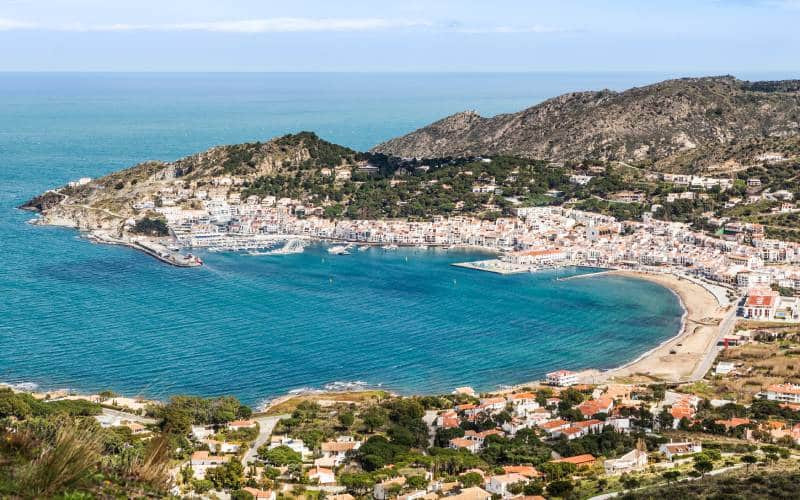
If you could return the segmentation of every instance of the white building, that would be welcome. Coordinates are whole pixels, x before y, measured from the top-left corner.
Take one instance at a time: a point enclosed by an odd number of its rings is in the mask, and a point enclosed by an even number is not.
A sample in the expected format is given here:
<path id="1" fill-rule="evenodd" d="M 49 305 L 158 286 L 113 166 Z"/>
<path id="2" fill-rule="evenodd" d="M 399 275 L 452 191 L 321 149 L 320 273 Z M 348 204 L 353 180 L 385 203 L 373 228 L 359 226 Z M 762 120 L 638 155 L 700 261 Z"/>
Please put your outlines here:
<path id="1" fill-rule="evenodd" d="M 774 384 L 769 386 L 766 392 L 766 399 L 773 401 L 778 401 L 788 403 L 796 403 L 800 404 L 800 385 L 785 383 L 787 384 Z"/>
<path id="2" fill-rule="evenodd" d="M 508 487 L 514 484 L 527 482 L 527 477 L 514 473 L 509 474 L 505 474 L 492 476 L 486 481 L 486 490 L 493 494 L 499 495 L 504 498 L 509 498 L 514 495 L 508 491 Z"/>
<path id="3" fill-rule="evenodd" d="M 663 453 L 668 460 L 672 460 L 674 456 L 687 455 L 702 452 L 702 445 L 698 442 L 686 441 L 688 442 L 672 442 L 661 444 L 659 447 L 659 451 Z"/>
<path id="4" fill-rule="evenodd" d="M 548 384 L 563 387 L 574 385 L 578 383 L 578 374 L 574 372 L 566 370 L 559 370 L 547 374 L 546 379 Z"/>

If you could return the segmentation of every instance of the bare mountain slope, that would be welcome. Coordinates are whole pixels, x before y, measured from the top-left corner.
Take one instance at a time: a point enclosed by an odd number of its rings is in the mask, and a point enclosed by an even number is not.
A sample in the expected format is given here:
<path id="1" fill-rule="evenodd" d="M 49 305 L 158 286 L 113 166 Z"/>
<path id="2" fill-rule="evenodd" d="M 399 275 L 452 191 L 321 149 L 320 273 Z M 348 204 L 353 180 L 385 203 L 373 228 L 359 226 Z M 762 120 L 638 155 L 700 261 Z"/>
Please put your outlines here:
<path id="1" fill-rule="evenodd" d="M 520 112 L 485 118 L 472 111 L 457 113 L 404 136 L 377 145 L 372 151 L 406 157 L 431 157 L 506 154 L 553 160 L 579 160 L 588 158 L 670 164 L 669 158 L 688 155 L 707 164 L 728 159 L 717 157 L 730 144 L 787 138 L 800 134 L 800 81 L 748 82 L 729 76 L 670 80 L 621 92 L 603 91 L 569 93 L 548 100 Z"/>

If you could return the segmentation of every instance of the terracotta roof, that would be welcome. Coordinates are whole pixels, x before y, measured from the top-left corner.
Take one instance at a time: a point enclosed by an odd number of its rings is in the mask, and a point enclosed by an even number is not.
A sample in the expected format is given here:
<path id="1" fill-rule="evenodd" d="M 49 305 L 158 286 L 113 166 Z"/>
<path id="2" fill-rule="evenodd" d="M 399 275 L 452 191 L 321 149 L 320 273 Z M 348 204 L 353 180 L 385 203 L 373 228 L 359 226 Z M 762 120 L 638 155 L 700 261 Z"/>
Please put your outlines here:
<path id="1" fill-rule="evenodd" d="M 768 387 L 768 392 L 772 392 L 797 395 L 800 394 L 800 385 L 788 384 L 773 384 Z"/>
<path id="2" fill-rule="evenodd" d="M 542 474 L 532 466 L 504 466 L 503 468 L 504 472 L 508 474 L 513 473 L 519 474 L 529 478 L 540 477 Z"/>
<path id="3" fill-rule="evenodd" d="M 331 452 L 344 452 L 349 451 L 355 449 L 356 443 L 351 441 L 352 442 L 345 442 L 329 441 L 321 444 L 321 450 Z"/>

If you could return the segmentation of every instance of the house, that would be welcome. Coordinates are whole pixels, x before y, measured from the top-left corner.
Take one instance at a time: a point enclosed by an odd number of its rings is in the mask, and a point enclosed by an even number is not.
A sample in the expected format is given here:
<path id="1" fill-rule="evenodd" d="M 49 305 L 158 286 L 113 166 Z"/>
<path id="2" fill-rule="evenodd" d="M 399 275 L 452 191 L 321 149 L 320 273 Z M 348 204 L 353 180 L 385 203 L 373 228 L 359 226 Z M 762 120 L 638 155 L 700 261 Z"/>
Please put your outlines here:
<path id="1" fill-rule="evenodd" d="M 646 468 L 648 461 L 648 457 L 644 441 L 640 439 L 637 443 L 636 448 L 617 459 L 609 459 L 604 462 L 604 466 L 606 474 L 617 474 L 628 473 Z"/>
<path id="2" fill-rule="evenodd" d="M 504 466 L 503 470 L 505 474 L 518 474 L 530 479 L 541 477 L 542 473 L 538 471 L 538 470 L 531 466 Z"/>
<path id="3" fill-rule="evenodd" d="M 569 427 L 571 423 L 562 419 L 556 419 L 540 424 L 538 427 L 552 436 L 557 436 L 560 431 Z"/>
<path id="4" fill-rule="evenodd" d="M 726 431 L 744 425 L 749 425 L 752 421 L 748 418 L 744 418 L 735 417 L 725 420 L 715 420 L 715 424 L 721 425 L 725 427 Z"/>
<path id="5" fill-rule="evenodd" d="M 302 440 L 291 438 L 287 436 L 272 436 L 270 441 L 269 450 L 281 446 L 286 446 L 295 451 L 301 454 L 304 459 L 312 454 L 311 450 L 307 448 Z"/>
<path id="6" fill-rule="evenodd" d="M 476 453 L 480 450 L 481 444 L 480 442 L 469 439 L 461 438 L 454 438 L 449 441 L 449 448 L 454 449 L 465 449 L 473 453 Z"/>
<path id="7" fill-rule="evenodd" d="M 508 490 L 508 486 L 519 483 L 526 483 L 529 479 L 519 474 L 513 473 L 491 476 L 490 476 L 486 482 L 486 491 L 493 494 L 499 495 L 505 498 L 512 496 L 512 495 Z"/>
<path id="8" fill-rule="evenodd" d="M 566 387 L 572 385 L 577 384 L 578 380 L 578 374 L 574 372 L 566 370 L 559 370 L 554 372 L 548 373 L 546 376 L 546 380 L 548 384 L 562 387 Z"/>
<path id="9" fill-rule="evenodd" d="M 228 422 L 226 426 L 228 430 L 234 431 L 242 429 L 247 429 L 254 428 L 258 425 L 254 420 L 235 420 L 237 421 Z"/>
<path id="10" fill-rule="evenodd" d="M 190 465 L 194 472 L 194 477 L 197 479 L 204 479 L 207 469 L 220 466 L 226 463 L 230 460 L 231 456 L 227 455 L 223 456 L 219 455 L 213 455 L 208 451 L 195 451 L 190 458 Z"/>
<path id="11" fill-rule="evenodd" d="M 733 362 L 727 362 L 719 361 L 715 369 L 715 374 L 720 375 L 726 375 L 730 373 L 730 372 L 734 370 L 735 366 Z"/>
<path id="12" fill-rule="evenodd" d="M 661 444 L 659 447 L 659 451 L 663 453 L 668 460 L 673 460 L 673 457 L 680 455 L 687 455 L 702 452 L 702 445 L 698 442 L 686 441 L 688 442 L 672 442 Z"/>
<path id="13" fill-rule="evenodd" d="M 212 452 L 221 453 L 236 453 L 240 448 L 239 444 L 211 439 L 204 439 L 202 442 L 207 445 Z"/>
<path id="14" fill-rule="evenodd" d="M 214 434 L 213 426 L 192 425 L 191 429 L 191 433 L 194 438 L 200 441 Z"/>
<path id="15" fill-rule="evenodd" d="M 122 425 L 130 430 L 133 435 L 139 435 L 147 432 L 145 426 L 137 422 L 127 421 L 123 421 Z"/>
<path id="16" fill-rule="evenodd" d="M 536 396 L 532 393 L 518 393 L 507 396 L 507 401 L 513 406 L 516 413 L 520 415 L 532 410 L 539 408 L 539 405 L 536 400 Z"/>
<path id="17" fill-rule="evenodd" d="M 792 384 L 786 383 L 788 384 L 774 384 L 769 386 L 765 395 L 767 400 L 778 401 L 786 403 L 793 403 L 797 404 L 800 403 L 800 385 Z"/>
<path id="18" fill-rule="evenodd" d="M 316 466 L 307 472 L 307 476 L 311 481 L 316 480 L 319 484 L 323 485 L 328 484 L 333 484 L 336 482 L 335 475 L 333 471 L 329 469 Z"/>
<path id="19" fill-rule="evenodd" d="M 755 319 L 770 320 L 774 319 L 777 309 L 779 300 L 779 296 L 778 292 L 766 289 L 758 289 L 750 291 L 742 309 L 743 317 Z"/>
<path id="20" fill-rule="evenodd" d="M 599 397 L 601 398 L 584 401 L 576 407 L 586 419 L 600 413 L 609 414 L 613 408 L 614 404 L 613 400 L 608 397 Z"/>
<path id="21" fill-rule="evenodd" d="M 445 429 L 454 428 L 459 426 L 459 419 L 457 413 L 453 411 L 447 411 L 438 415 L 436 421 L 437 426 Z"/>
<path id="22" fill-rule="evenodd" d="M 377 500 L 385 500 L 391 496 L 392 490 L 402 488 L 406 482 L 406 478 L 402 476 L 388 479 L 374 485 L 373 492 L 373 497 Z"/>
<path id="23" fill-rule="evenodd" d="M 356 450 L 360 447 L 361 443 L 357 441 L 349 440 L 351 441 L 329 441 L 321 444 L 321 450 L 323 458 L 331 458 L 336 466 L 341 465 L 346 459 L 347 453 Z"/>
<path id="24" fill-rule="evenodd" d="M 483 489 L 479 487 L 472 487 L 470 488 L 466 488 L 461 490 L 461 492 L 455 495 L 446 497 L 449 500 L 491 500 L 492 494 Z M 375 498 L 378 500 L 383 500 L 379 499 Z"/>
<path id="25" fill-rule="evenodd" d="M 271 490 L 260 490 L 256 488 L 250 487 L 245 487 L 241 489 L 251 494 L 255 500 L 275 500 L 276 496 L 275 492 Z"/>
<path id="26" fill-rule="evenodd" d="M 571 463 L 579 467 L 589 467 L 595 464 L 596 460 L 594 456 L 590 454 L 583 454 L 581 455 L 553 460 L 550 462 L 557 463 Z"/>

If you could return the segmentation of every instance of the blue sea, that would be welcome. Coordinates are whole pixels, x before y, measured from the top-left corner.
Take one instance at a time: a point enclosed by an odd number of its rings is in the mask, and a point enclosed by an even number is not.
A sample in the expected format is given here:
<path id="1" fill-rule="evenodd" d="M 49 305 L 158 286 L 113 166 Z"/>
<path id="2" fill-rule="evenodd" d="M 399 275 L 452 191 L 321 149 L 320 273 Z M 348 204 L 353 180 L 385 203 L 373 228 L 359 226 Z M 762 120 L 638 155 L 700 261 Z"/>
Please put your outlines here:
<path id="1" fill-rule="evenodd" d="M 174 269 L 131 249 L 91 244 L 73 230 L 26 225 L 32 215 L 13 208 L 46 189 L 83 176 L 98 176 L 149 159 L 171 160 L 219 144 L 259 140 L 307 129 L 329 140 L 361 150 L 462 109 L 474 109 L 485 115 L 516 111 L 566 91 L 605 88 L 620 89 L 657 81 L 669 75 L 633 74 L 35 74 L 0 73 L 0 382 L 87 391 L 110 389 L 127 394 L 162 398 L 177 393 L 208 395 L 233 394 L 252 404 L 297 388 L 321 388 L 331 383 L 359 381 L 403 393 L 447 392 L 463 384 L 485 389 L 532 380 L 555 368 L 609 368 L 628 361 L 674 335 L 680 326 L 681 306 L 671 291 L 641 280 L 606 276 L 560 281 L 556 272 L 503 276 L 453 267 L 449 263 L 485 257 L 475 252 L 408 249 L 389 252 L 375 249 L 346 256 L 330 256 L 319 243 L 296 255 L 254 256 L 223 253 L 202 254 L 207 265 L 198 269 Z"/>

